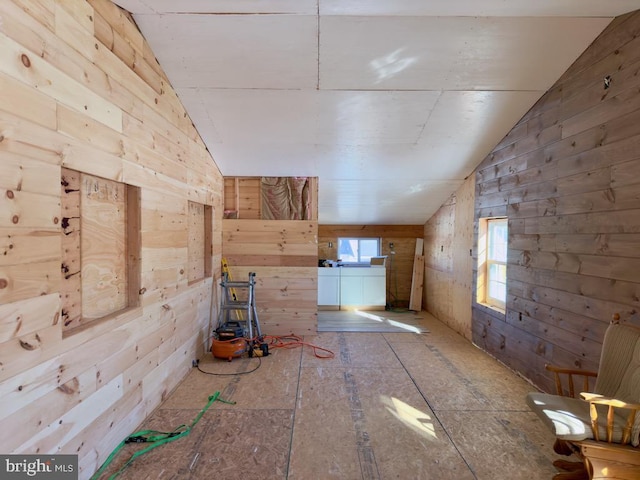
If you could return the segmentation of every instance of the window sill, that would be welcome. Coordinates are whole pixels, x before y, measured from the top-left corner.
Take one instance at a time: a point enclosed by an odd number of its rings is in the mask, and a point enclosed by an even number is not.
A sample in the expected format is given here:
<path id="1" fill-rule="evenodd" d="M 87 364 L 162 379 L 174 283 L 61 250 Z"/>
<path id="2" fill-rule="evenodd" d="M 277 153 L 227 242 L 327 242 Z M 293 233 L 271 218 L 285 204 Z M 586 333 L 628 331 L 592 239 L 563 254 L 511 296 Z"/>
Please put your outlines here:
<path id="1" fill-rule="evenodd" d="M 476 305 L 481 307 L 484 309 L 492 311 L 490 312 L 495 312 L 504 316 L 506 316 L 506 309 L 503 307 L 498 306 L 481 302 L 477 302 Z"/>
<path id="2" fill-rule="evenodd" d="M 93 319 L 86 321 L 80 325 L 72 328 L 63 329 L 62 334 L 63 339 L 70 337 L 84 331 L 94 328 L 114 329 L 123 324 L 131 321 L 142 315 L 142 307 L 138 306 L 126 308 L 100 318 Z"/>

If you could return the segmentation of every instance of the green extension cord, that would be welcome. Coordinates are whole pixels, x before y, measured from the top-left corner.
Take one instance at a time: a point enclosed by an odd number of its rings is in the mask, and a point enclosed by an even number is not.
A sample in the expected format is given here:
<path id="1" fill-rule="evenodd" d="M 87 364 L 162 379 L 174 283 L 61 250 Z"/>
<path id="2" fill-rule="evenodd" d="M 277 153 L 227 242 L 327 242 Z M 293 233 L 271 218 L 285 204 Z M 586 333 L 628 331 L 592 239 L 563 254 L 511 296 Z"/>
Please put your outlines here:
<path id="1" fill-rule="evenodd" d="M 220 392 L 215 392 L 215 394 L 209 397 L 208 402 L 189 426 L 183 424 L 177 427 L 172 432 L 163 432 L 152 430 L 142 430 L 134 433 L 129 436 L 118 445 L 109 456 L 100 468 L 91 478 L 91 480 L 98 480 L 122 448 L 129 443 L 151 443 L 147 447 L 136 452 L 130 457 L 120 469 L 108 478 L 112 480 L 119 476 L 135 459 L 143 455 L 153 449 L 188 435 L 204 414 L 214 402 L 218 401 L 229 404 L 234 404 L 236 403 L 219 399 Z"/>

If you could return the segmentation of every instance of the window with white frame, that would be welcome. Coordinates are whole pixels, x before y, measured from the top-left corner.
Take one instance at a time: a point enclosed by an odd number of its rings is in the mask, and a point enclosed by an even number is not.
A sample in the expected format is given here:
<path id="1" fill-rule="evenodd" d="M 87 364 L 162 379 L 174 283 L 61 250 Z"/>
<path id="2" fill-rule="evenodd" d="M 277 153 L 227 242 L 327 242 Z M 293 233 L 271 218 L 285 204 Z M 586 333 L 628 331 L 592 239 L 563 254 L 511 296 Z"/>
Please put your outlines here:
<path id="1" fill-rule="evenodd" d="M 477 293 L 477 301 L 486 305 L 504 310 L 506 302 L 507 270 L 508 224 L 507 218 L 487 218 L 480 221 L 478 280 Z"/>
<path id="2" fill-rule="evenodd" d="M 340 237 L 338 240 L 338 257 L 342 263 L 351 264 L 369 264 L 372 257 L 380 256 L 381 240 L 378 238 Z"/>

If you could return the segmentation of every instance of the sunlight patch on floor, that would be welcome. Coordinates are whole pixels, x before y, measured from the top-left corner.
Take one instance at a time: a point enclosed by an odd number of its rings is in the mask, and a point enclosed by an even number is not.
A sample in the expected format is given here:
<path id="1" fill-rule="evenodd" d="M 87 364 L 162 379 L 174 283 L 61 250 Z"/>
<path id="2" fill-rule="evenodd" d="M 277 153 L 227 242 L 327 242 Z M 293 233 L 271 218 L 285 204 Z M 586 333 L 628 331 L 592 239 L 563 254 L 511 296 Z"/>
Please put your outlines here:
<path id="1" fill-rule="evenodd" d="M 394 397 L 381 396 L 381 401 L 389 412 L 395 417 L 408 427 L 423 437 L 429 440 L 436 440 L 437 437 L 432 419 L 429 415 L 421 411 Z"/>
<path id="2" fill-rule="evenodd" d="M 359 316 L 372 320 L 388 324 L 388 325 L 406 330 L 412 333 L 422 333 L 421 329 L 414 326 L 410 325 L 394 320 L 384 317 L 376 315 L 366 312 L 360 311 L 356 309 L 354 313 Z"/>

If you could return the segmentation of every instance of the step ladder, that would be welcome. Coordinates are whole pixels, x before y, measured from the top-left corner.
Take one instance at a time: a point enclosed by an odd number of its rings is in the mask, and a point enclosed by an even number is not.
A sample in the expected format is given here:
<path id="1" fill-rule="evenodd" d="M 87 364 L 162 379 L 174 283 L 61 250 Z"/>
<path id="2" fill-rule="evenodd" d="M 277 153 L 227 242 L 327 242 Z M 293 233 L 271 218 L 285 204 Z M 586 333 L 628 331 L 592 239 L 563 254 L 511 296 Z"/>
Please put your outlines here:
<path id="1" fill-rule="evenodd" d="M 227 269 L 223 267 L 222 280 L 220 284 L 222 288 L 217 327 L 220 327 L 230 322 L 238 322 L 243 326 L 244 336 L 247 340 L 255 339 L 262 340 L 262 335 L 257 312 L 254 289 L 255 285 L 255 273 L 251 271 L 248 275 L 248 281 L 244 282 L 236 281 L 232 281 L 229 273 Z"/>

